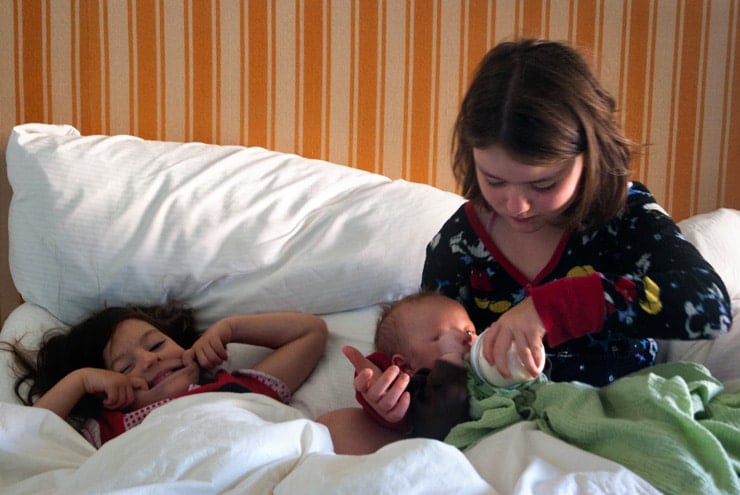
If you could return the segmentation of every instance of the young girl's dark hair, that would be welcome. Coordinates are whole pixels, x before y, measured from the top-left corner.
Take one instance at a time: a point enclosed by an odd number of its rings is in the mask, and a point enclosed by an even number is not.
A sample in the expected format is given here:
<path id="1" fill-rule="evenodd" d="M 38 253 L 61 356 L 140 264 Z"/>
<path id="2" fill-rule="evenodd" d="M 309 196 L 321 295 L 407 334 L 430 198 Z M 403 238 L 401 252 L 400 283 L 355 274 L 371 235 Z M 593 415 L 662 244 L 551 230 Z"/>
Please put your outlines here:
<path id="1" fill-rule="evenodd" d="M 126 320 L 135 319 L 145 321 L 172 339 L 183 348 L 190 348 L 199 336 L 195 323 L 193 309 L 174 303 L 158 306 L 141 306 L 109 307 L 93 314 L 67 331 L 62 329 L 52 330 L 44 338 L 38 350 L 34 352 L 22 347 L 19 341 L 4 348 L 13 354 L 17 376 L 14 389 L 17 396 L 25 405 L 32 405 L 36 398 L 42 395 L 68 374 L 78 369 L 88 367 L 104 369 L 103 351 L 118 325 Z M 98 415 L 102 409 L 102 399 L 86 394 L 71 411 L 70 418 L 80 420 Z M 23 392 L 24 384 L 29 386 Z"/>
<path id="2" fill-rule="evenodd" d="M 603 223 L 614 217 L 625 204 L 633 145 L 624 135 L 615 119 L 616 102 L 594 76 L 584 58 L 574 49 L 565 44 L 551 41 L 525 40 L 501 43 L 485 55 L 463 100 L 453 131 L 453 172 L 463 196 L 488 210 L 477 180 L 472 149 L 500 145 L 512 158 L 527 164 L 544 166 L 570 164 L 583 153 L 584 168 L 573 203 L 563 215 L 565 226 L 586 229 Z"/>

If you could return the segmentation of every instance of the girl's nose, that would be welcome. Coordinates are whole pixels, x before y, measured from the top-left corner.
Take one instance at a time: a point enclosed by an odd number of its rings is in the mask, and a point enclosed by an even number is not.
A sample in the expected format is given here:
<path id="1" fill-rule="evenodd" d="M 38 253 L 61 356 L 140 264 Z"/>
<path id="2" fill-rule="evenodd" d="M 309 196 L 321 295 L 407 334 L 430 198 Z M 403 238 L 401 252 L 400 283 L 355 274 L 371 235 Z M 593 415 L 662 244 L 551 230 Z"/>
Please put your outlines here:
<path id="1" fill-rule="evenodd" d="M 159 356 L 155 353 L 150 351 L 143 351 L 140 355 L 140 360 L 145 369 L 148 369 L 151 365 L 160 360 Z"/>
<path id="2" fill-rule="evenodd" d="M 526 213 L 530 207 L 530 202 L 522 190 L 516 186 L 509 189 L 506 203 L 508 211 L 512 216 L 520 215 Z"/>

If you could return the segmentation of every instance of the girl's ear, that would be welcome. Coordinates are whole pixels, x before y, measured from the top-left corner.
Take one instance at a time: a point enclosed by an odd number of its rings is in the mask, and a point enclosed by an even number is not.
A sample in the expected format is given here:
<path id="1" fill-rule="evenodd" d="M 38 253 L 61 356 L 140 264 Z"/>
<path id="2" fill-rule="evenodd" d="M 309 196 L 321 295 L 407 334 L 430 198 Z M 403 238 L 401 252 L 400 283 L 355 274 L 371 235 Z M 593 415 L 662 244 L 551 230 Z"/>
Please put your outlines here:
<path id="1" fill-rule="evenodd" d="M 401 371 L 410 375 L 414 374 L 415 371 L 411 365 L 410 360 L 404 355 L 399 353 L 395 353 L 391 358 L 391 363 L 399 367 Z"/>

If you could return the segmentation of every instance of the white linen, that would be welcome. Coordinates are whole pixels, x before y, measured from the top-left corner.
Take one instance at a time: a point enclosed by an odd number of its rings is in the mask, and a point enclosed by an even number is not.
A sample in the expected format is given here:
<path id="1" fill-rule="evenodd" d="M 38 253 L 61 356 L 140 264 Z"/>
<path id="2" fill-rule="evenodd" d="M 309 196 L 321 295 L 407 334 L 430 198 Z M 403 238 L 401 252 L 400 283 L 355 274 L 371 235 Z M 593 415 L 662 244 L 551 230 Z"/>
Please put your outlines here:
<path id="1" fill-rule="evenodd" d="M 366 456 L 341 456 L 333 454 L 331 439 L 325 427 L 305 418 L 296 410 L 262 395 L 213 392 L 184 397 L 166 404 L 151 413 L 140 425 L 96 450 L 52 412 L 0 402 L 0 492 L 10 495 L 54 493 L 97 494 L 176 494 L 180 495 L 265 493 L 310 495 L 371 493 L 436 494 L 522 494 L 553 493 L 553 489 L 564 489 L 561 493 L 646 494 L 656 492 L 625 468 L 564 444 L 549 436 L 523 433 L 527 438 L 510 445 L 511 436 L 501 436 L 502 440 L 474 455 L 471 463 L 458 449 L 434 440 L 417 439 L 401 441 Z M 511 467 L 521 471 L 523 476 L 512 476 Z M 483 480 L 495 480 L 496 488 Z"/>
<path id="2" fill-rule="evenodd" d="M 329 331 L 329 338 L 325 352 L 316 369 L 293 396 L 291 405 L 299 410 L 307 417 L 314 418 L 328 411 L 345 407 L 357 406 L 352 385 L 353 368 L 340 352 L 343 345 L 351 345 L 366 353 L 371 352 L 373 331 L 377 315 L 377 307 L 369 307 L 345 312 L 321 315 L 327 324 Z M 32 349 L 37 347 L 40 337 L 48 330 L 54 328 L 66 328 L 64 324 L 52 316 L 49 312 L 34 304 L 24 303 L 13 311 L 6 321 L 0 336 L 0 340 L 12 342 L 20 338 L 25 346 Z M 228 348 L 229 358 L 222 366 L 227 369 L 248 368 L 267 353 L 269 349 L 240 344 L 230 344 Z M 15 379 L 12 367 L 11 354 L 0 351 L 0 402 L 20 403 L 12 390 Z"/>
<path id="3" fill-rule="evenodd" d="M 20 406 L 14 395 L 10 355 L 0 351 L 0 493 L 172 493 L 183 494 L 218 493 L 394 493 L 524 494 L 555 493 L 655 493 L 647 483 L 622 466 L 575 448 L 522 422 L 485 439 L 465 454 L 441 442 L 418 439 L 394 443 L 369 456 L 335 456 L 327 429 L 309 419 L 334 409 L 355 406 L 351 366 L 340 351 L 348 343 L 366 353 L 371 350 L 378 303 L 418 290 L 425 245 L 462 200 L 458 195 L 333 164 L 255 148 L 147 141 L 129 136 L 82 136 L 72 127 L 29 124 L 15 128 L 6 153 L 13 194 L 9 220 L 12 275 L 26 301 L 5 320 L 0 339 L 12 341 L 20 336 L 31 349 L 48 329 L 63 327 L 104 304 L 180 300 L 196 307 L 204 326 L 227 314 L 276 310 L 300 310 L 320 314 L 331 332 L 327 349 L 316 370 L 294 396 L 291 408 L 257 394 L 199 394 L 175 400 L 152 412 L 141 425 L 96 450 L 60 418 L 47 411 Z M 693 359 L 703 363 L 730 388 L 740 388 L 740 264 L 740 211 L 719 210 L 680 222 L 681 229 L 718 270 L 733 298 L 734 322 L 730 334 L 715 341 L 663 343 L 663 360 Z M 247 367 L 267 351 L 253 346 L 230 345 L 227 368 Z"/>
<path id="4" fill-rule="evenodd" d="M 174 299 L 194 306 L 204 326 L 227 314 L 286 310 L 327 313 L 368 306 L 417 290 L 425 246 L 447 217 L 463 202 L 461 197 L 429 186 L 398 180 L 336 164 L 253 147 L 151 141 L 129 136 L 81 136 L 74 127 L 37 124 L 15 126 L 6 150 L 8 174 L 13 193 L 9 213 L 9 261 L 14 284 L 26 302 L 38 304 L 66 323 L 76 322 L 103 304 L 151 303 Z"/>

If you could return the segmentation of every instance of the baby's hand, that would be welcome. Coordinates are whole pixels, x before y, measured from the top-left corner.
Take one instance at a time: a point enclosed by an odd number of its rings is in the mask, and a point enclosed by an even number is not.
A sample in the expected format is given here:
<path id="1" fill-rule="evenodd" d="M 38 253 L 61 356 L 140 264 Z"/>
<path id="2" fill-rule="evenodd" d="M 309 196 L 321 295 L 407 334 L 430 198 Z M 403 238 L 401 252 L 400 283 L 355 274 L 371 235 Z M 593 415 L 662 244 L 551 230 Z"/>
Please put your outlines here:
<path id="1" fill-rule="evenodd" d="M 342 351 L 355 368 L 356 374 L 354 381 L 355 390 L 360 393 L 369 406 L 373 408 L 386 422 L 393 424 L 403 420 L 408 410 L 410 403 L 410 394 L 406 390 L 410 380 L 410 376 L 402 371 L 396 366 L 391 366 L 383 371 L 362 355 L 359 350 L 351 346 L 344 346 Z"/>
<path id="2" fill-rule="evenodd" d="M 213 368 L 223 363 L 228 357 L 226 346 L 231 340 L 232 330 L 228 325 L 218 322 L 207 329 L 199 339 L 183 355 L 183 361 L 186 365 L 196 361 L 203 368 L 208 369 Z"/>
<path id="3" fill-rule="evenodd" d="M 106 409 L 113 410 L 117 410 L 125 408 L 134 402 L 134 389 L 148 389 L 146 381 L 139 377 L 129 377 L 121 373 L 110 370 L 94 368 L 83 368 L 81 371 L 81 376 L 84 389 L 86 393 L 103 398 L 103 405 Z"/>

